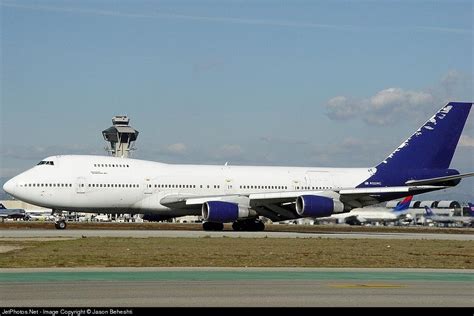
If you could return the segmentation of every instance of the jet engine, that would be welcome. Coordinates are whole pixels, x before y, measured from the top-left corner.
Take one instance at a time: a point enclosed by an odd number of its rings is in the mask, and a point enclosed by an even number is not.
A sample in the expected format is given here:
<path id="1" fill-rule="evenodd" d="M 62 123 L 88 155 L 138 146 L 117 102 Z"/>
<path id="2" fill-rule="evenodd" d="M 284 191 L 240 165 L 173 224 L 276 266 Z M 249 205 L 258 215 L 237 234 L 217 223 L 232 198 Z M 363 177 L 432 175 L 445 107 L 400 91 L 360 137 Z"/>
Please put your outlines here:
<path id="1" fill-rule="evenodd" d="M 227 202 L 221 201 L 209 201 L 202 204 L 202 216 L 204 221 L 211 222 L 226 223 L 235 221 L 241 218 L 246 218 L 257 214 L 253 211 L 249 210 L 249 208 L 240 206 L 236 203 Z"/>
<path id="2" fill-rule="evenodd" d="M 341 202 L 332 198 L 325 197 L 321 196 L 311 195 L 303 195 L 296 198 L 296 210 L 298 214 L 302 217 L 324 217 L 329 216 L 334 213 L 342 213 L 344 210 L 344 204 Z"/>

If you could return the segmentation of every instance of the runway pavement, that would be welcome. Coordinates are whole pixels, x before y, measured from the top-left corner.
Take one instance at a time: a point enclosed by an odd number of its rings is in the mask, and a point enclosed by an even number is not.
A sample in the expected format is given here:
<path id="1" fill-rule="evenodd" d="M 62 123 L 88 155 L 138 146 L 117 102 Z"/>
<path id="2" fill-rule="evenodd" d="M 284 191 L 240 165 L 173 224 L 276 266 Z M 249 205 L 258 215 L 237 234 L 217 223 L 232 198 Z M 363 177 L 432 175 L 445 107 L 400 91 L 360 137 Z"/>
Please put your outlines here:
<path id="1" fill-rule="evenodd" d="M 0 290 L 3 307 L 170 307 L 347 307 L 351 306 L 358 307 L 386 306 L 401 307 L 473 307 L 474 303 L 472 299 L 474 275 L 474 270 L 396 269 L 335 269 L 229 268 L 117 268 L 113 269 L 0 269 Z"/>
<path id="2" fill-rule="evenodd" d="M 412 232 L 400 233 L 380 233 L 376 232 L 372 233 L 362 232 L 334 233 L 307 233 L 285 232 L 236 232 L 232 231 L 214 232 L 207 231 L 159 230 L 58 230 L 30 229 L 14 229 L 10 230 L 4 229 L 0 229 L 0 238 L 57 238 L 62 237 L 71 238 L 92 237 L 128 237 L 137 238 L 160 237 L 172 237 L 191 238 L 214 237 L 247 238 L 339 238 L 350 239 L 354 238 L 363 239 L 417 239 L 440 240 L 474 240 L 474 234 L 410 233 Z"/>

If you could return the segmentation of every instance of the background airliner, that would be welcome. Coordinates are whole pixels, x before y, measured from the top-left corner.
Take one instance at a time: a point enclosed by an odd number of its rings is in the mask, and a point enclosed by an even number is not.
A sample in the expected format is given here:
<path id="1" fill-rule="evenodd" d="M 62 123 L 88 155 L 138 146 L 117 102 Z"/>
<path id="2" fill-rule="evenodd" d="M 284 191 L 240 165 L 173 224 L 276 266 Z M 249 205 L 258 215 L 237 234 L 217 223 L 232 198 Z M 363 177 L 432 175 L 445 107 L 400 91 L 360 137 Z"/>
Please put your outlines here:
<path id="1" fill-rule="evenodd" d="M 23 209 L 9 209 L 5 207 L 1 202 L 0 205 L 0 217 L 2 221 L 7 218 L 25 218 L 26 214 L 25 210 Z"/>
<path id="2" fill-rule="evenodd" d="M 337 168 L 192 165 L 167 164 L 149 161 L 101 156 L 71 155 L 48 157 L 32 168 L 9 180 L 3 187 L 6 192 L 20 200 L 56 210 L 109 213 L 144 213 L 148 218 L 161 219 L 185 215 L 202 215 L 204 230 L 223 230 L 223 223 L 232 222 L 234 230 L 263 230 L 264 226 L 257 216 L 264 216 L 273 221 L 279 221 L 307 217 L 323 217 L 390 200 L 441 189 L 457 185 L 463 177 L 472 176 L 474 173 L 461 174 L 456 170 L 449 167 L 472 103 L 450 102 L 437 112 L 384 160 L 375 166 L 367 168 Z M 58 228 L 64 228 L 66 223 L 62 223 Z"/>
<path id="3" fill-rule="evenodd" d="M 333 218 L 342 219 L 345 223 L 353 225 L 359 225 L 363 223 L 372 222 L 380 222 L 384 223 L 397 221 L 398 220 L 402 220 L 411 219 L 408 213 L 409 207 L 412 200 L 414 196 L 408 196 L 395 207 L 391 210 L 384 207 L 371 207 L 368 209 L 363 209 L 365 208 L 351 210 L 349 213 L 337 214 L 332 216 Z"/>
<path id="4" fill-rule="evenodd" d="M 468 215 L 470 216 L 448 216 L 438 215 L 434 213 L 430 207 L 426 206 L 425 207 L 425 217 L 430 220 L 437 223 L 460 223 L 466 226 L 471 226 L 474 222 L 474 205 L 470 203 L 468 203 L 469 206 L 468 211 Z"/>

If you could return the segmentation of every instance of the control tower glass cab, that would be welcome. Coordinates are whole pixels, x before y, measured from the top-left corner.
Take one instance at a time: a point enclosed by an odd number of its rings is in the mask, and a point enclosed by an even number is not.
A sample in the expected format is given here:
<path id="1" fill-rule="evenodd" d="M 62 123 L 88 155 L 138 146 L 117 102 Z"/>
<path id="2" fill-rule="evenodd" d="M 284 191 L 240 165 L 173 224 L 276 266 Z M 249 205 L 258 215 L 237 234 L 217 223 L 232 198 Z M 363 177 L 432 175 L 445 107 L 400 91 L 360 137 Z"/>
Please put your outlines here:
<path id="1" fill-rule="evenodd" d="M 110 127 L 102 132 L 104 139 L 109 143 L 106 149 L 112 156 L 125 158 L 129 156 L 129 152 L 134 149 L 133 147 L 134 143 L 138 137 L 139 132 L 132 128 L 129 124 L 129 118 L 124 115 L 113 116 L 112 120 L 113 126 Z"/>

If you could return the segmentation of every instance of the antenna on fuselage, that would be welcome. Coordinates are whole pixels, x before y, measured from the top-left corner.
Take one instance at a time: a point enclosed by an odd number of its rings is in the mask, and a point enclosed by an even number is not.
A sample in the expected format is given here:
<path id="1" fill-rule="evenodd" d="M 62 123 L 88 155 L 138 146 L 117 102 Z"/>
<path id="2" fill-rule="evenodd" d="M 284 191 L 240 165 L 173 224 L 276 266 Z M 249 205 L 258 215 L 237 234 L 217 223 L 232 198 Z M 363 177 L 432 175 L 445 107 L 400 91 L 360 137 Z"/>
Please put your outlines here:
<path id="1" fill-rule="evenodd" d="M 128 158 L 130 150 L 135 150 L 134 143 L 138 137 L 139 132 L 133 128 L 129 125 L 130 119 L 125 115 L 116 115 L 112 119 L 113 126 L 110 127 L 102 132 L 104 139 L 110 144 L 106 147 L 106 151 L 113 156 L 117 157 Z"/>

